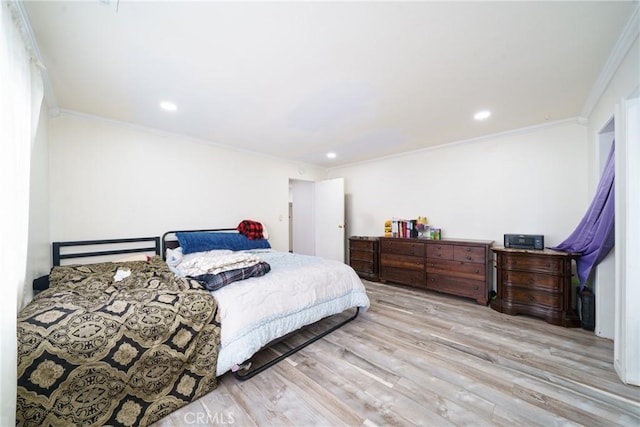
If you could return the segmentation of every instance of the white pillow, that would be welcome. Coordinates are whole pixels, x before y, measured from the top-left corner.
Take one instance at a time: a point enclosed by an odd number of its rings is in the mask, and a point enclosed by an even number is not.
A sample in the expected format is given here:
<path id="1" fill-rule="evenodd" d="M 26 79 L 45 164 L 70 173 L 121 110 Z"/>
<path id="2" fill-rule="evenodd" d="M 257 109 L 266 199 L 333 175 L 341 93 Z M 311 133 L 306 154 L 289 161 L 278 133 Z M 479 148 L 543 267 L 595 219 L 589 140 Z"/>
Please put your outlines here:
<path id="1" fill-rule="evenodd" d="M 185 255 L 180 254 L 182 257 L 179 263 L 188 262 L 195 258 L 199 258 L 203 257 L 212 258 L 231 254 L 235 251 L 228 249 L 218 249 L 202 252 L 196 252 Z"/>
<path id="2" fill-rule="evenodd" d="M 166 252 L 166 262 L 170 267 L 174 267 L 178 265 L 181 261 L 183 257 L 182 250 L 183 249 L 179 247 L 175 249 L 167 249 Z"/>
<path id="3" fill-rule="evenodd" d="M 179 247 L 175 249 L 166 249 L 166 263 L 171 267 L 177 267 L 183 262 L 187 262 L 195 258 L 206 257 L 214 257 L 228 255 L 233 253 L 233 251 L 228 249 L 222 249 L 214 250 L 203 252 L 196 252 L 185 255 L 183 255 L 182 249 L 183 248 Z"/>

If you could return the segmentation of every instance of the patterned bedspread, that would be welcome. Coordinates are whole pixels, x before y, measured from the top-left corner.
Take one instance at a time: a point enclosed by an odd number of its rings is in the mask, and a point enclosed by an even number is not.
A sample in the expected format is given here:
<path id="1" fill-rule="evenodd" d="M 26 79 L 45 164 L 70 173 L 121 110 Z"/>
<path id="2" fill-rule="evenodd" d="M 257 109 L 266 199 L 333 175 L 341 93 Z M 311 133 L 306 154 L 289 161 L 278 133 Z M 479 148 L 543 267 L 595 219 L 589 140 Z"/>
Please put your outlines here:
<path id="1" fill-rule="evenodd" d="M 108 263 L 54 267 L 50 275 L 50 288 L 39 294 L 18 315 L 18 355 L 17 424 L 27 426 L 56 425 L 107 425 L 146 426 L 216 388 L 216 368 L 220 333 L 215 299 L 195 281 L 176 277 L 158 256 L 147 262 Z M 131 274 L 120 281 L 113 281 L 117 270 Z"/>

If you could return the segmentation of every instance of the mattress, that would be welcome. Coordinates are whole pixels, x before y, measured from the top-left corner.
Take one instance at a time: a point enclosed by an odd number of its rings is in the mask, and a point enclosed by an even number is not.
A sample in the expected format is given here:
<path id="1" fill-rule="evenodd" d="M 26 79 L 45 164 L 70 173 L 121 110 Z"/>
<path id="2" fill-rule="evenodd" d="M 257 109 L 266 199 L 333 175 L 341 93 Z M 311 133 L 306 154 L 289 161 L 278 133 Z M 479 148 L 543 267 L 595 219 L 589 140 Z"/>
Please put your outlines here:
<path id="1" fill-rule="evenodd" d="M 251 278 L 232 283 L 212 293 L 217 301 L 221 326 L 220 345 L 217 364 L 217 375 L 221 375 L 245 362 L 259 350 L 272 341 L 298 329 L 331 315 L 356 307 L 366 310 L 370 303 L 363 283 L 351 267 L 343 263 L 318 257 L 270 250 L 247 250 L 272 266 L 271 271 L 264 276 Z"/>

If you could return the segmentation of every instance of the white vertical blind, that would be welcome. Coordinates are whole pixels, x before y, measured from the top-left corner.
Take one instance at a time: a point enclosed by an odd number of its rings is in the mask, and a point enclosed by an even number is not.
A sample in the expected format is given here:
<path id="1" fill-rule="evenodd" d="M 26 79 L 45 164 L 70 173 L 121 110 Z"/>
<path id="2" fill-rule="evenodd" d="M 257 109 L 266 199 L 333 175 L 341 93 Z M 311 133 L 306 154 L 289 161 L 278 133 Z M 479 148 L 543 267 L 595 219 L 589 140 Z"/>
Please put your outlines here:
<path id="1" fill-rule="evenodd" d="M 42 78 L 22 33 L 24 23 L 15 3 L 2 1 L 0 9 L 0 197 L 3 207 L 0 211 L 0 269 L 2 276 L 2 297 L 0 301 L 2 350 L 0 354 L 1 377 L 3 381 L 0 387 L 0 425 L 15 425 L 16 379 L 16 312 L 21 306 L 26 270 L 28 239 L 30 158 L 43 95 Z"/>

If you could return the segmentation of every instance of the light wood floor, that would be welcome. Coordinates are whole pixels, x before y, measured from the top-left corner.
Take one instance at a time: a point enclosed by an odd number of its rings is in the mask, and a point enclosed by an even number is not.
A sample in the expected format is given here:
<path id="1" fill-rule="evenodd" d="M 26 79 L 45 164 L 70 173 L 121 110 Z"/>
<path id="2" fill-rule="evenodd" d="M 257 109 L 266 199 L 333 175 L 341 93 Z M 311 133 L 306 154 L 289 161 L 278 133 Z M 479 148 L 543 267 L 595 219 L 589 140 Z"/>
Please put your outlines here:
<path id="1" fill-rule="evenodd" d="M 228 373 L 220 377 L 218 388 L 206 396 L 159 421 L 153 427 L 217 425 L 260 426 L 411 426 L 483 425 L 516 426 L 535 425 L 640 426 L 640 388 L 622 384 L 613 369 L 613 343 L 581 329 L 571 329 L 550 325 L 539 319 L 505 315 L 470 300 L 365 281 L 372 307 L 354 321 L 248 381 L 240 382 Z M 290 345 L 310 336 L 308 329 L 274 346 L 277 351 L 284 352 Z M 271 350 L 262 350 L 260 356 L 273 354 Z"/>

